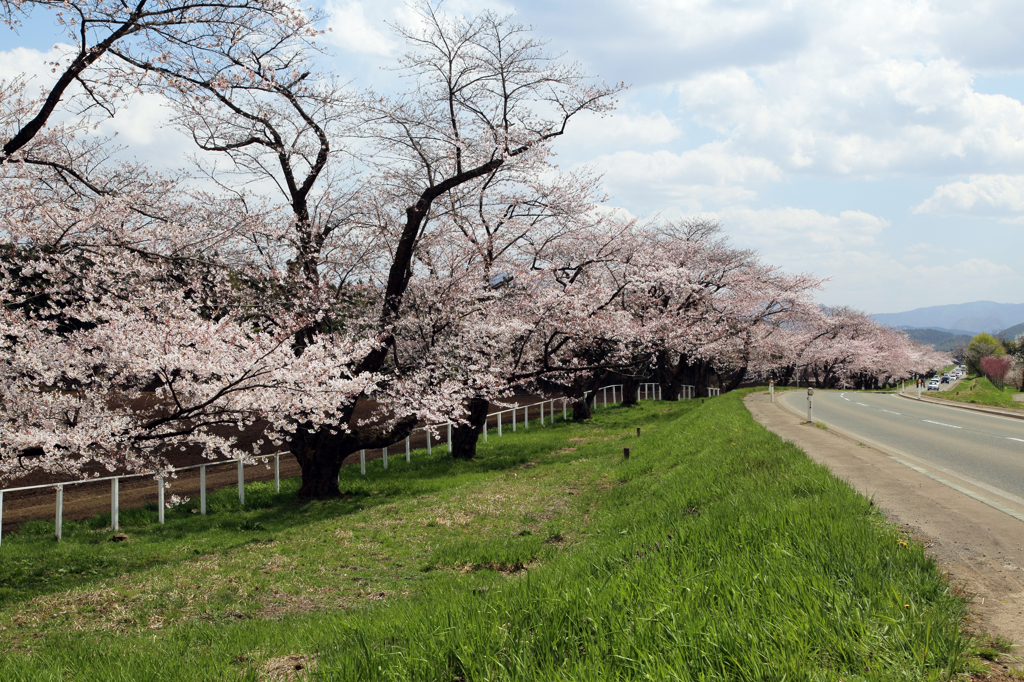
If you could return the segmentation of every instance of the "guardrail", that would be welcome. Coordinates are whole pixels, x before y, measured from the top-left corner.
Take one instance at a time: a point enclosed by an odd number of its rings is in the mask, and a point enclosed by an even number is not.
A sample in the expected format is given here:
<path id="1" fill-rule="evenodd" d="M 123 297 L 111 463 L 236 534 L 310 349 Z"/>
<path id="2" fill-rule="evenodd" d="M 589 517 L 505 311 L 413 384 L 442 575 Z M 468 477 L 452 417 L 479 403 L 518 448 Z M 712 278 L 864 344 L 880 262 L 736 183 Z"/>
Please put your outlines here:
<path id="1" fill-rule="evenodd" d="M 64 487 L 106 481 L 111 481 L 111 530 L 119 530 L 119 495 L 120 481 L 135 478 L 150 478 L 152 474 L 127 474 L 70 481 L 0 489 L 0 542 L 2 542 L 2 530 L 4 493 L 53 488 L 56 493 L 55 516 L 55 539 L 60 540 L 62 536 L 63 499 Z M 551 424 L 555 423 L 555 402 L 561 402 L 563 421 L 567 420 L 567 405 L 573 399 L 564 397 L 546 400 L 523 406 L 519 405 L 488 414 L 488 418 L 496 415 L 498 436 L 503 436 L 503 415 L 511 413 L 512 432 L 517 430 L 517 413 L 522 409 L 524 428 L 529 428 L 529 409 L 539 407 L 541 426 L 545 423 L 545 405 L 549 407 L 548 414 Z M 207 491 L 206 480 L 207 468 L 236 464 L 238 472 L 238 497 L 241 504 L 245 503 L 244 458 L 173 468 L 172 473 L 198 469 L 200 477 L 200 514 L 205 515 Z M 608 392 L 611 391 L 612 404 L 623 401 L 623 385 L 617 384 L 598 388 L 584 393 L 585 399 L 593 392 L 593 408 L 597 409 L 599 392 L 604 407 L 608 406 Z M 432 442 L 439 428 L 446 427 L 448 452 L 452 449 L 452 422 L 416 427 L 413 431 L 423 430 L 426 434 L 428 456 L 432 452 Z M 275 493 L 280 491 L 280 456 L 286 452 L 248 458 L 265 464 L 273 460 Z M 637 399 L 660 400 L 662 394 L 660 384 L 644 383 L 638 387 Z M 158 522 L 163 525 L 165 518 L 165 476 L 157 476 L 158 502 Z M 696 390 L 693 386 L 683 386 L 678 399 L 694 399 Z M 366 474 L 366 449 L 361 449 L 359 455 L 361 476 Z M 410 433 L 404 440 L 406 462 L 411 461 Z M 388 447 L 382 449 L 382 467 L 388 468 Z M 485 419 L 482 436 L 485 443 L 488 439 L 488 423 Z M 709 395 L 718 395 L 721 390 L 708 388 Z"/>

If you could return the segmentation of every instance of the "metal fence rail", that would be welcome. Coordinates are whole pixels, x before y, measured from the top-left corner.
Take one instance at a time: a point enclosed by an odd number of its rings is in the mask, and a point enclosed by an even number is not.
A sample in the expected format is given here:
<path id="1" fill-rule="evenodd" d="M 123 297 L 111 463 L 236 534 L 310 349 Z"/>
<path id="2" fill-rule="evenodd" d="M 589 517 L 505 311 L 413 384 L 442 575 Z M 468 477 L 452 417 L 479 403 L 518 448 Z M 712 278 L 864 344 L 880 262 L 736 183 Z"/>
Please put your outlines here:
<path id="1" fill-rule="evenodd" d="M 150 478 L 152 473 L 118 475 L 63 482 L 0 489 L 0 543 L 2 536 L 4 493 L 53 488 L 56 494 L 55 513 L 55 539 L 60 540 L 62 536 L 64 487 L 106 481 L 111 481 L 111 530 L 119 530 L 119 490 L 121 481 L 136 478 Z M 288 452 L 281 452 L 276 454 L 210 462 L 203 464 L 172 468 L 171 473 L 199 469 L 200 514 L 206 515 L 207 488 L 206 483 L 207 468 L 236 464 L 238 475 L 238 496 L 240 504 L 245 504 L 244 463 L 254 461 L 266 464 L 273 459 L 275 493 L 280 491 L 280 456 Z M 510 414 L 512 431 L 517 431 L 517 415 L 521 409 L 523 428 L 529 428 L 529 408 L 539 408 L 541 427 L 547 422 L 554 424 L 556 401 L 561 403 L 563 421 L 567 420 L 567 405 L 573 399 L 564 397 L 546 400 L 523 406 L 516 406 L 488 414 L 482 432 L 484 443 L 488 440 L 488 418 L 496 415 L 498 437 L 503 435 L 503 415 Z M 608 395 L 611 391 L 611 403 L 621 402 L 623 398 L 623 385 L 617 384 L 602 387 L 584 393 L 584 400 L 592 394 L 592 407 L 597 409 L 599 393 L 604 407 L 609 405 Z M 415 428 L 413 432 L 421 430 L 426 433 L 428 455 L 432 453 L 432 440 L 440 438 L 439 429 L 446 428 L 448 452 L 452 447 L 452 421 Z M 654 383 L 642 383 L 637 392 L 637 399 L 661 400 L 661 385 Z M 166 476 L 156 476 L 158 496 L 158 523 L 164 524 Z M 678 400 L 695 398 L 694 386 L 683 386 Z M 404 440 L 404 451 L 406 463 L 411 461 L 410 433 Z M 360 474 L 366 475 L 366 449 L 359 452 Z M 388 447 L 382 449 L 382 462 L 384 469 L 388 468 Z M 709 396 L 719 394 L 720 390 L 708 388 Z"/>

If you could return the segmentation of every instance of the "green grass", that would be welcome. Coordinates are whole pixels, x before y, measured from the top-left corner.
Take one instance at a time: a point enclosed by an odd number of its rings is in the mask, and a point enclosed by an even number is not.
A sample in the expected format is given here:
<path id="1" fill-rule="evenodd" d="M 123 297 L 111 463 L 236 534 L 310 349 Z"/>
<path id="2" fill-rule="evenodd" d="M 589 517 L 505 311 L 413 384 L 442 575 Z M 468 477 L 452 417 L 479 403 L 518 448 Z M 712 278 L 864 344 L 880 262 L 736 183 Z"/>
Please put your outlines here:
<path id="1" fill-rule="evenodd" d="M 287 655 L 309 655 L 316 663 L 315 680 L 917 680 L 946 679 L 966 666 L 970 640 L 958 630 L 966 609 L 920 546 L 908 541 L 865 499 L 796 449 L 753 422 L 736 392 L 711 400 L 600 410 L 593 423 L 555 425 L 490 439 L 474 463 L 457 463 L 421 452 L 384 470 L 374 461 L 365 480 L 349 469 L 343 472 L 344 501 L 298 505 L 291 499 L 297 482 L 284 482 L 280 496 L 258 483 L 247 487 L 248 509 L 241 510 L 230 489 L 211 496 L 209 517 L 196 517 L 188 504 L 170 511 L 165 528 L 154 525 L 155 511 L 137 511 L 126 543 L 110 544 L 101 518 L 72 526 L 62 544 L 47 540 L 42 522 L 4 541 L 0 555 L 0 666 L 4 680 L 259 680 L 268 660 Z"/>
<path id="2" fill-rule="evenodd" d="M 966 376 L 954 389 L 930 395 L 954 401 L 1020 409 L 1024 407 L 1024 403 L 1015 402 L 1012 396 L 1018 392 L 1015 387 L 1008 385 L 1001 390 L 991 383 L 987 377 Z"/>

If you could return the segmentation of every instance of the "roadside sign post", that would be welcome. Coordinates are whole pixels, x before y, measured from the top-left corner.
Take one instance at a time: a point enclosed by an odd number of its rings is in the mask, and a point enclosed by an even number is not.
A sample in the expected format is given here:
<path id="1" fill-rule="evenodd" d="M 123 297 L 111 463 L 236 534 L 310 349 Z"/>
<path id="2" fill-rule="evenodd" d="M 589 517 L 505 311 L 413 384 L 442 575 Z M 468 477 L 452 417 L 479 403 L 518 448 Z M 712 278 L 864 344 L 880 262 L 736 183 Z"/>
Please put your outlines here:
<path id="1" fill-rule="evenodd" d="M 812 404 L 813 388 L 809 387 L 807 393 L 807 406 L 808 404 L 807 419 L 808 423 L 813 423 L 812 416 Z"/>
<path id="2" fill-rule="evenodd" d="M 774 402 L 774 383 L 773 379 L 770 379 L 769 384 L 769 389 L 770 399 L 773 404 Z"/>

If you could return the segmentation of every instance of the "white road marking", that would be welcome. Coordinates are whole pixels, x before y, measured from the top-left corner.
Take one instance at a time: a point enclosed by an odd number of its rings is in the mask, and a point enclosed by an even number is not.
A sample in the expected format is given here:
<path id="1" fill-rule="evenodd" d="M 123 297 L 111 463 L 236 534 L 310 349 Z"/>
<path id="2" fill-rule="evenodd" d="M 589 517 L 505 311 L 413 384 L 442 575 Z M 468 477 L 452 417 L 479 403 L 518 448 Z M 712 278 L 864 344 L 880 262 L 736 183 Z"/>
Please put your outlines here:
<path id="1" fill-rule="evenodd" d="M 869 406 L 867 405 L 866 404 L 857 402 L 856 404 L 858 405 L 865 406 Z"/>
<path id="2" fill-rule="evenodd" d="M 1008 437 L 1007 439 L 1020 442 L 1024 442 L 1024 439 L 1015 438 L 1011 437 Z"/>
<path id="3" fill-rule="evenodd" d="M 900 414 L 900 413 L 883 409 L 882 411 L 899 416 Z"/>
<path id="4" fill-rule="evenodd" d="M 960 429 L 964 428 L 963 427 L 947 424 L 930 420 L 923 420 L 924 422 L 945 426 L 951 428 Z"/>

